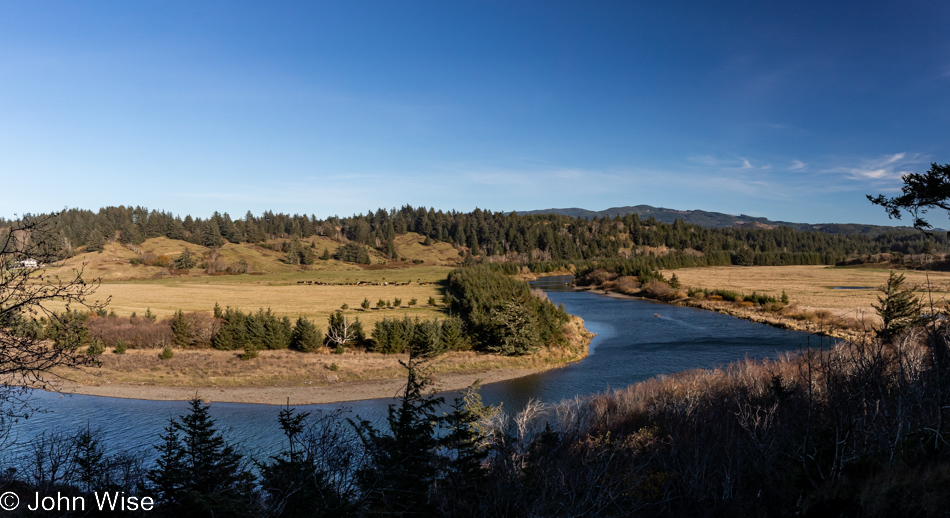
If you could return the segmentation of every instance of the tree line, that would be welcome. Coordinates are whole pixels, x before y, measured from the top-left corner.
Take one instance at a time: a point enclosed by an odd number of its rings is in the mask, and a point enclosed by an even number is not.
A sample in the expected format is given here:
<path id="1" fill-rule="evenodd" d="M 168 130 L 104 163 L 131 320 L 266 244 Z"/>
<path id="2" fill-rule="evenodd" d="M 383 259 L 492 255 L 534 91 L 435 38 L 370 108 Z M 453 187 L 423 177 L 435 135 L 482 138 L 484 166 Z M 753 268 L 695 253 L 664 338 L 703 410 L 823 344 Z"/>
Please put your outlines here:
<path id="1" fill-rule="evenodd" d="M 853 256 L 886 253 L 917 254 L 950 251 L 946 235 L 927 236 L 911 231 L 896 231 L 873 235 L 800 231 L 788 227 L 766 228 L 708 228 L 679 221 L 670 224 L 632 214 L 589 219 L 557 215 L 523 215 L 477 209 L 468 213 L 409 207 L 388 210 L 380 209 L 343 218 L 266 212 L 257 217 L 250 212 L 236 219 L 216 211 L 210 218 L 180 217 L 168 212 L 121 206 L 101 208 L 98 212 L 70 208 L 57 215 L 50 230 L 60 256 L 75 254 L 80 246 L 88 251 L 99 250 L 110 240 L 133 245 L 153 237 L 168 237 L 216 249 L 226 243 L 263 243 L 268 240 L 286 240 L 287 261 L 305 265 L 324 255 L 297 240 L 320 235 L 344 243 L 353 243 L 376 249 L 384 257 L 395 258 L 394 237 L 411 231 L 424 236 L 426 245 L 438 241 L 452 244 L 477 257 L 496 257 L 515 262 L 585 260 L 654 253 L 659 256 L 669 250 L 718 256 L 717 263 L 727 254 L 732 265 L 832 264 Z M 359 247 L 343 250 L 341 260 L 367 263 L 364 249 Z"/>

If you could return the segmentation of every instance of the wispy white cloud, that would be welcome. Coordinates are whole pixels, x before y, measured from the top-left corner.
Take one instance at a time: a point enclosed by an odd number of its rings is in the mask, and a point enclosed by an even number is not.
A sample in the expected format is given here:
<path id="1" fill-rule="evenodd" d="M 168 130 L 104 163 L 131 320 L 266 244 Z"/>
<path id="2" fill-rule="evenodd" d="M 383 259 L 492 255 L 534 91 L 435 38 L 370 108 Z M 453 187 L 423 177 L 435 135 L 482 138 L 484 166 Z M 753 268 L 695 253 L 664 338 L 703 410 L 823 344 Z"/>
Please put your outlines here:
<path id="1" fill-rule="evenodd" d="M 797 159 L 792 161 L 792 165 L 788 168 L 788 170 L 793 171 L 797 171 L 802 170 L 806 168 L 806 164 L 805 163 Z"/>
<path id="2" fill-rule="evenodd" d="M 912 172 L 912 166 L 924 162 L 923 154 L 901 152 L 892 154 L 870 158 L 862 158 L 851 160 L 852 163 L 828 168 L 826 172 L 842 174 L 845 178 L 856 181 L 869 182 L 876 184 L 883 184 L 899 182 L 905 174 Z"/>

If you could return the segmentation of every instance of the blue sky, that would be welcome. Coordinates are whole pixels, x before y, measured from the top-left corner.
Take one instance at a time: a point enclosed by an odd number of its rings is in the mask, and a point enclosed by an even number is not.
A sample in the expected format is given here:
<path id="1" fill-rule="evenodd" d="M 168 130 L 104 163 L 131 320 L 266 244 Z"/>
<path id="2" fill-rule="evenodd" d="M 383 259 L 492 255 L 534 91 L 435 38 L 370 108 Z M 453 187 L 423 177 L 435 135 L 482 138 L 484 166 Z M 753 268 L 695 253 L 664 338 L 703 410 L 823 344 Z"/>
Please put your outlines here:
<path id="1" fill-rule="evenodd" d="M 864 194 L 898 193 L 901 174 L 950 162 L 950 4 L 943 2 L 709 2 L 210 2 L 23 2 L 0 2 L 0 216 L 125 204 L 203 216 L 216 210 L 236 216 L 270 210 L 328 217 L 410 204 L 449 209 L 527 210 L 554 207 L 604 208 L 638 204 L 747 214 L 788 221 L 890 223 L 882 209 L 869 205 Z"/>

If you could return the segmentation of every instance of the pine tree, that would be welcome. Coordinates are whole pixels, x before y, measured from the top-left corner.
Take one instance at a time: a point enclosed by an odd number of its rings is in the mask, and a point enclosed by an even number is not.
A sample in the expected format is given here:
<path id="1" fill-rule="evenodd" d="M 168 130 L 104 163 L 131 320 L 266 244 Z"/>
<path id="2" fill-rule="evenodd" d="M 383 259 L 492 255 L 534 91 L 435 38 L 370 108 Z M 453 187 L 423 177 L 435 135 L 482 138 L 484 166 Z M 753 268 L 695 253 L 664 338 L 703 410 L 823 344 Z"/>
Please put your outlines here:
<path id="1" fill-rule="evenodd" d="M 307 319 L 301 316 L 296 322 L 291 337 L 291 343 L 290 347 L 301 352 L 313 352 L 322 346 L 323 340 L 322 332 L 311 322 Z"/>
<path id="2" fill-rule="evenodd" d="M 446 432 L 440 439 L 440 445 L 447 453 L 441 477 L 441 489 L 444 514 L 456 516 L 475 515 L 472 511 L 481 501 L 479 489 L 484 484 L 487 474 L 483 464 L 488 455 L 489 451 L 482 446 L 483 438 L 478 429 L 479 412 L 486 408 L 482 403 L 475 384 L 467 391 L 465 396 L 455 399 L 450 412 L 444 416 L 443 425 Z"/>
<path id="3" fill-rule="evenodd" d="M 196 266 L 197 262 L 190 250 L 191 249 L 185 248 L 183 252 L 179 255 L 174 264 L 176 269 L 190 269 Z"/>
<path id="4" fill-rule="evenodd" d="M 196 398 L 190 401 L 190 413 L 170 420 L 161 444 L 155 448 L 160 452 L 157 467 L 147 475 L 155 492 L 165 505 L 163 509 L 177 516 L 244 516 L 251 508 L 254 476 L 244 467 L 242 456 L 224 441 L 208 411 L 209 407 Z"/>
<path id="5" fill-rule="evenodd" d="M 172 318 L 171 327 L 173 334 L 173 343 L 181 347 L 187 347 L 190 343 L 189 333 L 190 325 L 185 318 L 184 314 L 181 309 L 178 309 Z"/>
<path id="6" fill-rule="evenodd" d="M 312 446 L 314 436 L 307 433 L 307 420 L 309 413 L 297 413 L 291 408 L 282 408 L 279 413 L 278 421 L 287 441 L 287 448 L 261 466 L 261 488 L 266 496 L 265 505 L 271 512 L 270 516 L 297 517 L 317 517 L 348 516 L 354 514 L 353 504 L 328 475 L 325 464 L 321 464 Z M 318 441 L 333 441 L 335 430 L 324 428 Z M 341 457 L 334 460 L 345 464 L 347 451 L 343 451 Z"/>
<path id="7" fill-rule="evenodd" d="M 904 286 L 905 278 L 903 274 L 895 274 L 892 270 L 886 284 L 879 288 L 878 304 L 871 304 L 877 311 L 883 322 L 877 334 L 886 341 L 906 328 L 912 325 L 919 319 L 920 311 L 920 302 L 914 294 L 913 289 Z"/>
<path id="8" fill-rule="evenodd" d="M 86 251 L 92 251 L 103 252 L 106 240 L 102 233 L 100 232 L 98 228 L 94 228 L 89 234 L 87 238 L 86 247 Z"/>
<path id="9" fill-rule="evenodd" d="M 407 368 L 407 383 L 398 404 L 390 405 L 387 418 L 389 433 L 385 434 L 376 429 L 372 424 L 364 420 L 356 425 L 356 429 L 371 458 L 371 464 L 357 473 L 357 478 L 366 495 L 370 508 L 370 513 L 414 514 L 426 516 L 434 515 L 432 503 L 429 498 L 430 488 L 436 478 L 436 453 L 438 445 L 436 430 L 442 419 L 436 415 L 436 410 L 444 399 L 422 393 L 431 380 L 424 370 L 424 362 L 411 352 L 408 361 L 400 363 Z"/>
<path id="10" fill-rule="evenodd" d="M 364 301 L 360 304 L 361 308 L 365 311 L 370 309 L 370 303 L 368 299 L 369 298 L 364 298 Z"/>

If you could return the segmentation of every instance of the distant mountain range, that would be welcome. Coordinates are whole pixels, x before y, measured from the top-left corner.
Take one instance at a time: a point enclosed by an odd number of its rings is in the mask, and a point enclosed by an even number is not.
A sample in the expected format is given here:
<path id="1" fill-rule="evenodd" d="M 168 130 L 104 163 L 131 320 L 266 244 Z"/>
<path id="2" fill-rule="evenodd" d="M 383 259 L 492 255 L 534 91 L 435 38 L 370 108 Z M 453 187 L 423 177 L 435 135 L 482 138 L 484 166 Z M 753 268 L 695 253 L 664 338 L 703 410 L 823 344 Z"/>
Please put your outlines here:
<path id="1" fill-rule="evenodd" d="M 665 223 L 672 223 L 678 219 L 691 224 L 714 228 L 735 227 L 758 228 L 772 228 L 784 226 L 803 231 L 817 231 L 836 234 L 864 234 L 874 236 L 888 231 L 915 230 L 911 227 L 873 225 L 849 223 L 845 224 L 833 223 L 810 224 L 781 221 L 772 221 L 763 217 L 754 217 L 746 215 L 736 215 L 698 210 L 679 210 L 643 205 L 616 207 L 600 211 L 593 211 L 579 208 L 547 209 L 519 212 L 524 215 L 541 214 L 554 214 L 591 219 L 595 216 L 599 218 L 637 214 L 644 220 L 650 217 Z M 938 233 L 942 229 L 935 229 Z"/>

